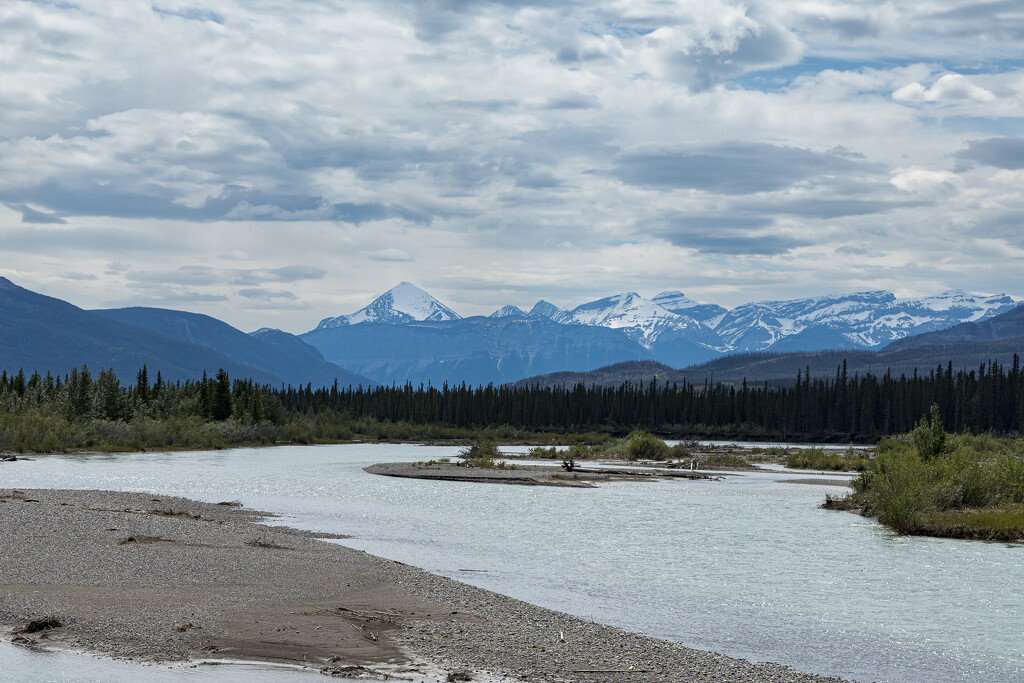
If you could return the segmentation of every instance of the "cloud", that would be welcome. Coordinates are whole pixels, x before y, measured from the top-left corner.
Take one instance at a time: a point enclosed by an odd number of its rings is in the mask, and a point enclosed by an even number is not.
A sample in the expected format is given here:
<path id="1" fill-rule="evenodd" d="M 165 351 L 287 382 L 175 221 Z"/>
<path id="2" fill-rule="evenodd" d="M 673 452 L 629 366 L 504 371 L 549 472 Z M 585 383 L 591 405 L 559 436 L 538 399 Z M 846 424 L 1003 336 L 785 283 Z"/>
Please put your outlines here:
<path id="1" fill-rule="evenodd" d="M 755 71 L 776 68 L 798 62 L 804 52 L 804 44 L 792 31 L 768 18 L 746 10 L 743 6 L 722 2 L 712 2 L 695 12 L 695 21 L 680 21 L 674 25 L 661 27 L 646 36 L 646 43 L 674 79 L 699 89 L 706 89 L 727 79 Z"/>
<path id="2" fill-rule="evenodd" d="M 161 307 L 204 304 L 221 304 L 230 300 L 225 294 L 207 293 L 184 289 L 161 289 L 154 293 L 152 290 L 134 290 L 131 297 L 105 301 L 103 305 L 111 308 L 133 306 L 144 306 Z"/>
<path id="3" fill-rule="evenodd" d="M 177 17 L 189 20 L 202 22 L 209 21 L 219 24 L 224 24 L 225 20 L 224 16 L 218 13 L 193 7 L 184 8 L 179 10 L 165 9 L 155 4 L 151 7 L 155 13 L 168 16 Z"/>
<path id="4" fill-rule="evenodd" d="M 622 181 L 633 185 L 659 188 L 685 188 L 725 194 L 747 194 L 781 190 L 822 175 L 848 172 L 855 167 L 850 161 L 800 148 L 760 143 L 729 142 L 714 146 L 667 152 L 656 151 L 627 153 L 620 156 L 613 174 Z"/>
<path id="5" fill-rule="evenodd" d="M 967 78 L 960 74 L 946 74 L 939 78 L 929 89 L 917 82 L 911 83 L 896 90 L 892 95 L 895 100 L 909 103 L 932 102 L 950 102 L 968 100 L 979 102 L 990 102 L 996 99 L 995 95 L 988 90 L 973 83 Z"/>
<path id="6" fill-rule="evenodd" d="M 184 246 L 172 236 L 148 231 L 138 231 L 119 228 L 100 228 L 88 226 L 52 227 L 48 224 L 42 224 L 32 228 L 8 228 L 0 231 L 0 246 L 7 252 L 62 253 L 81 253 L 95 252 L 106 254 L 130 252 L 150 254 L 157 253 L 168 254 L 181 251 Z"/>
<path id="7" fill-rule="evenodd" d="M 725 234 L 708 234 L 682 235 L 676 236 L 671 240 L 673 244 L 681 247 L 695 249 L 701 253 L 710 254 L 774 255 L 785 253 L 794 248 L 808 244 L 809 240 L 799 239 L 782 235 L 742 235 L 725 233 Z"/>
<path id="8" fill-rule="evenodd" d="M 296 299 L 295 295 L 290 292 L 282 290 L 271 290 L 260 288 L 251 288 L 247 289 L 238 290 L 239 295 L 248 299 L 254 299 L 266 301 L 283 300 L 292 300 Z"/>
<path id="9" fill-rule="evenodd" d="M 705 292 L 745 300 L 832 288 L 877 279 L 928 292 L 940 276 L 899 266 L 912 260 L 935 265 L 948 287 L 1024 289 L 1015 260 L 991 247 L 1012 242 L 1013 216 L 1024 213 L 1019 188 L 1024 87 L 1024 13 L 1019 2 L 820 0 L 709 0 L 700 3 L 659 0 L 334 1 L 222 3 L 162 0 L 154 4 L 98 0 L 87 7 L 64 3 L 0 3 L 4 86 L 0 91 L 0 247 L 28 278 L 90 299 L 158 302 L 160 293 L 249 329 L 266 325 L 303 331 L 323 317 L 363 306 L 362 293 L 386 290 L 400 280 L 436 283 L 435 296 L 458 296 L 485 314 L 506 303 L 505 292 L 568 301 L 620 290 L 706 287 Z M 58 273 L 92 275 L 98 279 L 67 280 Z M 470 294 L 458 284 L 480 282 Z"/>
<path id="10" fill-rule="evenodd" d="M 23 204 L 7 205 L 12 209 L 21 213 L 23 223 L 49 224 L 66 224 L 66 221 L 58 216 L 41 212 L 33 209 Z"/>
<path id="11" fill-rule="evenodd" d="M 594 96 L 576 92 L 550 99 L 544 106 L 548 109 L 557 110 L 571 110 L 596 109 L 602 106 L 600 100 Z"/>
<path id="12" fill-rule="evenodd" d="M 956 159 L 967 166 L 978 165 L 989 166 L 1003 169 L 1014 170 L 1024 169 L 1024 138 L 990 138 L 992 139 L 969 141 L 966 149 L 957 152 Z"/>
<path id="13" fill-rule="evenodd" d="M 410 254 L 403 250 L 395 248 L 390 248 L 373 251 L 366 254 L 372 260 L 383 262 L 392 262 L 396 263 L 407 262 L 411 262 L 415 260 Z"/>
<path id="14" fill-rule="evenodd" d="M 305 280 L 320 280 L 328 273 L 324 269 L 306 266 L 291 266 L 268 269 L 263 268 L 249 269 L 226 268 L 221 269 L 204 266 L 183 266 L 173 271 L 132 271 L 125 273 L 125 278 L 132 282 L 203 286 L 226 284 L 237 285 L 256 285 L 269 282 L 293 283 Z"/>
<path id="15" fill-rule="evenodd" d="M 729 215 L 708 214 L 696 215 L 670 214 L 655 222 L 657 233 L 674 245 L 706 254 L 765 255 L 782 254 L 809 242 L 782 234 L 776 229 L 774 219 L 768 216 L 740 215 L 730 212 Z"/>
<path id="16" fill-rule="evenodd" d="M 250 274 L 253 278 L 277 282 L 295 282 L 303 280 L 318 280 L 323 278 L 327 274 L 326 270 L 319 268 L 307 266 L 288 266 L 284 267 L 271 269 L 257 269 L 250 271 L 243 271 Z"/>

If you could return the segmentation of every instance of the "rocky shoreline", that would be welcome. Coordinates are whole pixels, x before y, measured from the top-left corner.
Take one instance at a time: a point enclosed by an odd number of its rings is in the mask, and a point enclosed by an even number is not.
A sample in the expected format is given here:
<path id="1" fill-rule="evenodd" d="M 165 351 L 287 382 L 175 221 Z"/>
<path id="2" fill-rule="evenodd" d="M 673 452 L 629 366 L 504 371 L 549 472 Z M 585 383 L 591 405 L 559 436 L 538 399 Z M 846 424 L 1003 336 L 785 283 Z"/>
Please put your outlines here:
<path id="1" fill-rule="evenodd" d="M 147 663 L 207 660 L 253 660 L 297 664 L 348 677 L 385 675 L 404 680 L 556 681 L 822 681 L 838 679 L 798 673 L 779 665 L 754 663 L 689 648 L 548 610 L 323 540 L 314 533 L 260 524 L 267 516 L 227 502 L 217 505 L 166 496 L 115 492 L 0 489 L 0 620 L 9 638 L 24 645 L 67 647 Z"/>

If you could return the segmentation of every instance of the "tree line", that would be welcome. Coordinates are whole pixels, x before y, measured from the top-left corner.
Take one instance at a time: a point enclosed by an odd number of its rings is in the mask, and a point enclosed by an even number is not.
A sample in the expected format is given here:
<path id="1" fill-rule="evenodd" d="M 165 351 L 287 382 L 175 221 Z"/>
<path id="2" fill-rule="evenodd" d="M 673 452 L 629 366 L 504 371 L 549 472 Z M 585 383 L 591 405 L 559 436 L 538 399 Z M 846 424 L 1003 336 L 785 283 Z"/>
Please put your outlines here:
<path id="1" fill-rule="evenodd" d="M 742 435 L 816 439 L 843 438 L 871 439 L 912 430 L 933 403 L 939 406 L 942 422 L 954 431 L 1016 433 L 1024 427 L 1024 377 L 1017 354 L 1010 369 L 992 361 L 972 371 L 954 371 L 951 363 L 926 373 L 848 376 L 844 360 L 832 379 L 812 378 L 809 369 L 799 372 L 792 386 L 762 384 L 658 383 L 655 379 L 643 386 L 628 384 L 612 387 L 577 385 L 573 387 L 450 386 L 434 387 L 427 385 L 337 389 L 288 388 L 277 395 L 285 409 L 301 412 L 334 411 L 384 420 L 447 424 L 466 427 L 506 424 L 535 430 L 627 432 L 636 428 L 664 434 Z"/>
<path id="2" fill-rule="evenodd" d="M 585 432 L 625 433 L 635 429 L 667 434 L 794 439 L 872 439 L 911 430 L 934 403 L 942 421 L 951 431 L 1020 433 L 1024 424 L 1024 375 L 1017 355 L 1009 369 L 991 361 L 971 371 L 954 371 L 951 363 L 924 373 L 847 376 L 845 361 L 832 379 L 815 378 L 801 370 L 792 385 L 660 383 L 654 379 L 646 385 L 541 387 L 443 385 L 352 387 L 305 387 L 258 385 L 250 379 L 230 379 L 224 370 L 198 380 L 167 382 L 158 374 L 153 382 L 146 367 L 139 370 L 133 383 L 123 383 L 110 368 L 93 376 L 86 366 L 60 376 L 0 373 L 0 426 L 18 424 L 13 418 L 28 415 L 58 421 L 62 428 L 89 422 L 128 424 L 185 421 L 191 425 L 225 423 L 249 426 L 254 440 L 344 438 L 367 432 L 366 424 L 439 425 L 455 429 L 476 430 L 505 426 L 536 432 Z M 377 429 L 379 438 L 393 438 L 394 432 Z M 422 438 L 423 431 L 407 432 L 410 438 Z"/>

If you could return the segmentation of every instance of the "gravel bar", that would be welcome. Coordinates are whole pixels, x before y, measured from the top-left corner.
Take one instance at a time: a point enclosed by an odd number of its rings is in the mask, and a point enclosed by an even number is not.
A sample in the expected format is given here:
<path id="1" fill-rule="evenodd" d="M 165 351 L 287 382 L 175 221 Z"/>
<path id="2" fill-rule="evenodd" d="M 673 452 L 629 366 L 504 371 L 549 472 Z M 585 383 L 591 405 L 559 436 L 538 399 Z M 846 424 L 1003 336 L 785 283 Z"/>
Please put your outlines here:
<path id="1" fill-rule="evenodd" d="M 572 471 L 567 471 L 557 466 L 515 464 L 514 466 L 485 468 L 464 466 L 453 463 L 418 463 L 393 462 L 375 464 L 363 468 L 366 473 L 392 477 L 450 481 L 587 488 L 593 488 L 599 483 L 614 481 L 653 481 L 663 479 L 713 479 L 710 475 L 685 471 L 657 470 L 640 467 L 627 469 L 589 468 L 578 467 Z"/>
<path id="2" fill-rule="evenodd" d="M 490 681 L 672 682 L 685 681 L 835 681 L 840 679 L 798 673 L 781 665 L 753 663 L 636 634 L 539 607 L 323 540 L 324 535 L 262 524 L 268 514 L 238 508 L 237 503 L 212 504 L 161 495 L 92 491 L 0 489 L 0 621 L 13 641 L 29 647 L 50 645 L 78 649 L 148 663 L 224 660 L 253 660 L 297 664 L 349 677 L 390 675 L 395 678 Z"/>

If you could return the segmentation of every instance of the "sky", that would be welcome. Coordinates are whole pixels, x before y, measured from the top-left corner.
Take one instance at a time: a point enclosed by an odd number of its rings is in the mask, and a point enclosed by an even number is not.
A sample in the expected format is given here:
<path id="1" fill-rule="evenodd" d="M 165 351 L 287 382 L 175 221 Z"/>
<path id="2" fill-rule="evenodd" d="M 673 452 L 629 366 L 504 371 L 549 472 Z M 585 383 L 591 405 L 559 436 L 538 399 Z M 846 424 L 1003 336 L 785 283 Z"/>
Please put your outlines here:
<path id="1" fill-rule="evenodd" d="M 21 286 L 86 307 L 157 306 L 210 314 L 246 331 L 266 326 L 303 333 L 323 318 L 353 312 L 400 281 L 412 281 L 464 315 L 486 314 L 508 303 L 528 309 L 540 298 L 565 307 L 628 290 L 651 296 L 667 288 L 729 307 L 752 301 L 879 289 L 910 297 L 957 289 L 1024 296 L 1024 7 L 1020 0 L 544 0 L 203 0 L 90 0 L 58 2 L 7 0 L 0 7 L 0 272 Z"/>

